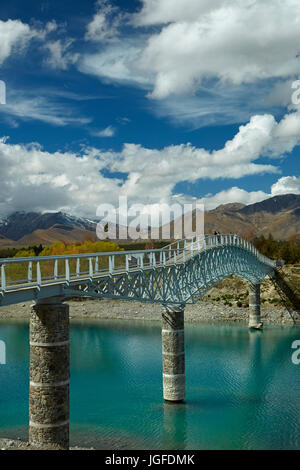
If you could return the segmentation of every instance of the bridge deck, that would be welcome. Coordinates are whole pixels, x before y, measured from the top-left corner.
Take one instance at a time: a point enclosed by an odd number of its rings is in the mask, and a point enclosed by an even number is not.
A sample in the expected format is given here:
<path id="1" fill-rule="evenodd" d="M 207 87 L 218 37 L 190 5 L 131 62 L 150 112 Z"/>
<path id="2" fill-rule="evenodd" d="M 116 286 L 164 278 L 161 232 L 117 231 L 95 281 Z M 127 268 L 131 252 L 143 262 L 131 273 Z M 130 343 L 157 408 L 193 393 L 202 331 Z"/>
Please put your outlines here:
<path id="1" fill-rule="evenodd" d="M 76 295 L 95 296 L 96 290 L 99 295 L 114 298 L 118 297 L 129 300 L 158 301 L 167 295 L 160 293 L 156 299 L 148 293 L 159 285 L 159 289 L 165 292 L 171 288 L 177 291 L 177 300 L 183 297 L 178 294 L 179 289 L 187 290 L 189 283 L 194 282 L 193 293 L 198 286 L 202 271 L 206 276 L 209 285 L 208 269 L 211 279 L 217 278 L 222 270 L 222 263 L 231 263 L 231 273 L 242 274 L 241 260 L 252 272 L 253 278 L 257 269 L 257 277 L 264 277 L 275 268 L 276 263 L 261 255 L 251 243 L 234 235 L 218 235 L 214 236 L 197 237 L 191 240 L 177 241 L 159 250 L 120 251 L 116 252 L 23 258 L 0 259 L 1 276 L 0 306 L 32 300 L 41 300 L 45 298 Z M 105 289 L 99 294 L 99 289 L 102 281 L 106 283 Z M 122 294 L 115 294 L 122 282 Z M 131 293 L 125 295 L 125 287 L 131 289 Z M 173 296 L 169 293 L 167 297 L 171 301 Z M 188 267 L 189 274 L 185 271 L 182 267 Z M 186 280 L 190 276 L 194 276 L 192 281 Z M 113 289 L 108 283 L 112 279 Z M 154 276 L 149 276 L 150 272 L 155 272 Z M 172 277 L 172 286 L 169 285 Z M 228 274 L 228 268 L 224 275 Z"/>

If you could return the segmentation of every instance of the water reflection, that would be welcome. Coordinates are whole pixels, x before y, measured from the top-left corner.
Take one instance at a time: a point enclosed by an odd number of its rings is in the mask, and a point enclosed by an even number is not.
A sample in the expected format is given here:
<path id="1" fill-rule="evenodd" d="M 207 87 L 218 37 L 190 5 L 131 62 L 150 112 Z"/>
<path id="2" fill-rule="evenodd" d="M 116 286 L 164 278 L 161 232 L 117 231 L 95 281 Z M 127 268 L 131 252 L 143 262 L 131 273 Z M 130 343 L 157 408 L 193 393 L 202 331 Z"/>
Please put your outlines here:
<path id="1" fill-rule="evenodd" d="M 187 443 L 187 416 L 186 409 L 187 405 L 184 403 L 180 404 L 164 403 L 163 406 L 163 430 L 162 449 L 172 449 L 185 450 Z"/>

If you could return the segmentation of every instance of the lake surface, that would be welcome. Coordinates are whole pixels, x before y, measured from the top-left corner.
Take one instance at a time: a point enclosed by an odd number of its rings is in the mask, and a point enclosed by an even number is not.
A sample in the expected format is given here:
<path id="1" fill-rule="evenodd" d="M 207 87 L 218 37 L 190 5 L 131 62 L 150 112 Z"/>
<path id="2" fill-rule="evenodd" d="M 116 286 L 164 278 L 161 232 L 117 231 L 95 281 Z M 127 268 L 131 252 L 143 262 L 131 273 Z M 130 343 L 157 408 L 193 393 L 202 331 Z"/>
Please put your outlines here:
<path id="1" fill-rule="evenodd" d="M 292 342 L 300 339 L 300 328 L 267 327 L 263 332 L 249 332 L 246 325 L 186 325 L 187 400 L 185 404 L 176 405 L 164 404 L 162 397 L 161 335 L 159 323 L 122 321 L 100 321 L 92 323 L 81 322 L 71 327 L 71 441 L 73 445 L 84 445 L 112 449 L 300 449 L 300 366 L 292 365 Z M 0 365 L 0 437 L 27 438 L 29 364 L 28 327 L 27 323 L 1 322 L 0 327 L 0 340 L 5 340 L 7 347 L 7 365 Z"/>

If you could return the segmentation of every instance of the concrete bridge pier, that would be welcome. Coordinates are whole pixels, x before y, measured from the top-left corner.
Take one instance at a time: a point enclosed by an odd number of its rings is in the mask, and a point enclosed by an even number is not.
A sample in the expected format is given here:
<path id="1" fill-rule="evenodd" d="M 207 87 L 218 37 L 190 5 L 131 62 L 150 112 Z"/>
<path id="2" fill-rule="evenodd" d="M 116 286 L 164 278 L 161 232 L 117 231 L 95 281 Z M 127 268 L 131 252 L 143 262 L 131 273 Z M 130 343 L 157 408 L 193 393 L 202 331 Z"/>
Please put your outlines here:
<path id="1" fill-rule="evenodd" d="M 260 283 L 250 283 L 249 281 L 249 328 L 252 329 L 262 329 L 263 327 L 263 322 L 262 324 L 261 319 L 260 304 L 261 306 L 260 297 Z"/>
<path id="2" fill-rule="evenodd" d="M 69 338 L 69 306 L 62 303 L 62 298 L 52 298 L 39 302 L 32 306 L 30 324 L 30 380 L 29 403 L 29 442 L 36 447 L 59 449 L 69 449 L 69 443 Z"/>
<path id="3" fill-rule="evenodd" d="M 165 400 L 169 402 L 182 402 L 185 398 L 185 362 L 184 339 L 184 308 L 182 307 L 175 308 L 167 307 L 164 311 L 162 317 L 162 346 L 163 368 L 163 395 Z"/>

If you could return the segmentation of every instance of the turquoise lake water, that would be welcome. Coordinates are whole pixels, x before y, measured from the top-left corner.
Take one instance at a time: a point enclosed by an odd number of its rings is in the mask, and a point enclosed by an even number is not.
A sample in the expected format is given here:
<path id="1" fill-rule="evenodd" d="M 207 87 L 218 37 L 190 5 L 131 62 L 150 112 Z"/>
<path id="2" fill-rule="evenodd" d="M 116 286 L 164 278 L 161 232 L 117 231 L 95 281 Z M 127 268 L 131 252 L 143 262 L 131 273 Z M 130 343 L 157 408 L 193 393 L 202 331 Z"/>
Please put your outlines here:
<path id="1" fill-rule="evenodd" d="M 186 325 L 186 354 L 187 396 L 186 403 L 178 405 L 164 404 L 162 397 L 161 335 L 160 323 L 119 321 L 102 321 L 91 323 L 82 322 L 71 327 L 71 441 L 73 445 L 85 445 L 109 449 L 300 449 L 300 367 L 292 363 L 292 342 L 300 339 L 300 328 L 265 327 L 264 332 L 249 332 L 245 325 Z M 29 364 L 28 327 L 26 323 L 6 322 L 0 324 L 0 340 L 5 340 L 7 347 L 7 365 L 0 365 L 0 437 L 27 437 Z"/>

